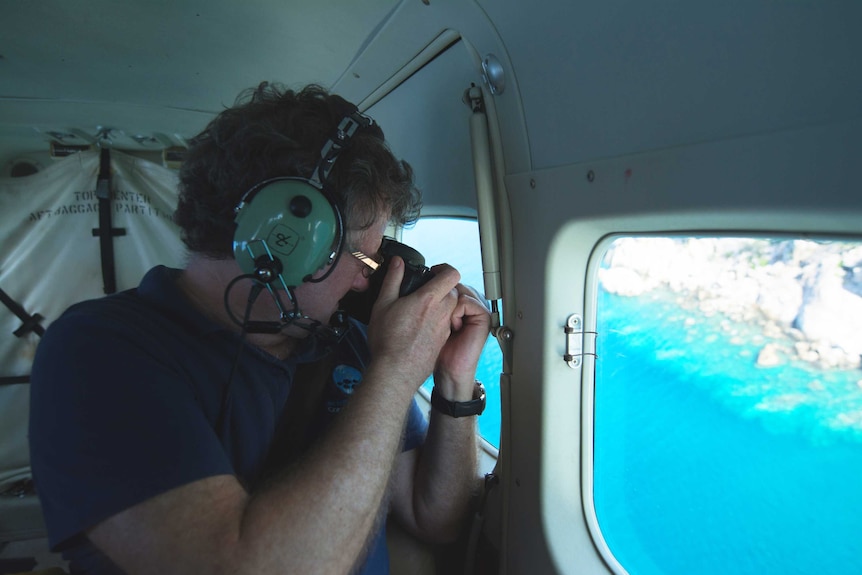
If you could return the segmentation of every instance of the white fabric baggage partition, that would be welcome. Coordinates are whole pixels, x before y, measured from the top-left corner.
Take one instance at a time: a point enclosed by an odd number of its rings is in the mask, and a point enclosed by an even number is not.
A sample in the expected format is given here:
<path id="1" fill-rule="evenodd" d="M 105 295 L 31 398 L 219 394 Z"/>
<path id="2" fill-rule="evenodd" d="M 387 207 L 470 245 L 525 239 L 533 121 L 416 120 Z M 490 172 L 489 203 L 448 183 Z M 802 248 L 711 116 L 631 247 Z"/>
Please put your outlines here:
<path id="1" fill-rule="evenodd" d="M 95 191 L 100 167 L 99 151 L 72 155 L 31 176 L 0 181 L 0 288 L 30 316 L 42 315 L 40 325 L 46 328 L 71 304 L 104 295 L 100 243 L 93 230 L 99 228 L 99 201 Z M 170 219 L 176 205 L 177 173 L 158 165 L 111 150 L 111 197 L 112 227 L 124 229 L 126 234 L 113 237 L 116 291 L 136 287 L 145 272 L 154 265 L 181 266 L 184 255 L 178 229 Z M 9 485 L 30 475 L 27 437 L 29 383 L 0 385 L 0 493 Z M 13 334 L 23 323 L 6 305 L 0 304 L 0 377 L 29 376 L 39 336 L 31 331 L 18 338 Z M 0 541 L 8 540 L 11 531 L 25 536 L 24 525 L 9 525 L 16 514 L 5 513 L 0 500 Z"/>

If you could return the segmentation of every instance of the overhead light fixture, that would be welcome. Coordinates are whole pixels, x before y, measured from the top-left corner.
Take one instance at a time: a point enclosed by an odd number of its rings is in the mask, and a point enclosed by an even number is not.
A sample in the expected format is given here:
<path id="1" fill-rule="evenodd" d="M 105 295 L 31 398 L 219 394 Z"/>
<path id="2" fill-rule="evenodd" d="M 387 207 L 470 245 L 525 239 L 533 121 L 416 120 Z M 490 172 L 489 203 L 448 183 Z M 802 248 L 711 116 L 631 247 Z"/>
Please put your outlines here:
<path id="1" fill-rule="evenodd" d="M 82 145 L 69 144 L 59 141 L 52 140 L 50 143 L 50 154 L 52 158 L 61 158 L 80 152 L 89 150 L 91 146 L 86 144 Z"/>

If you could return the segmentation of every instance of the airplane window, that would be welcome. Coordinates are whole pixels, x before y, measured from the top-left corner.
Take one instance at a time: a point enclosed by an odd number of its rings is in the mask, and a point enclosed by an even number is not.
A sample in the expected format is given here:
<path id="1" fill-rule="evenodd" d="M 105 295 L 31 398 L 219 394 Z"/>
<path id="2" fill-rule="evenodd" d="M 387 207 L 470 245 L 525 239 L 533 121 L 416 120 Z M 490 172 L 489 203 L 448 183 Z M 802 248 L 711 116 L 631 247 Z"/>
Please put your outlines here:
<path id="1" fill-rule="evenodd" d="M 593 474 L 595 512 L 601 535 L 616 560 L 631 574 L 862 573 L 859 533 L 862 528 L 862 369 L 862 243 L 786 238 L 719 238 L 625 237 L 612 241 L 598 269 Z"/>
<path id="2" fill-rule="evenodd" d="M 462 277 L 461 282 L 483 292 L 483 278 L 478 223 L 475 219 L 447 217 L 423 217 L 414 226 L 403 230 L 402 241 L 421 252 L 429 266 L 439 263 L 448 263 L 460 271 Z M 489 337 L 482 354 L 476 376 L 486 387 L 486 409 L 478 420 L 479 431 L 483 438 L 495 447 L 499 448 L 501 417 L 500 405 L 499 378 L 502 368 L 502 354 L 498 344 L 493 338 Z M 430 392 L 432 384 L 430 379 L 422 386 Z"/>

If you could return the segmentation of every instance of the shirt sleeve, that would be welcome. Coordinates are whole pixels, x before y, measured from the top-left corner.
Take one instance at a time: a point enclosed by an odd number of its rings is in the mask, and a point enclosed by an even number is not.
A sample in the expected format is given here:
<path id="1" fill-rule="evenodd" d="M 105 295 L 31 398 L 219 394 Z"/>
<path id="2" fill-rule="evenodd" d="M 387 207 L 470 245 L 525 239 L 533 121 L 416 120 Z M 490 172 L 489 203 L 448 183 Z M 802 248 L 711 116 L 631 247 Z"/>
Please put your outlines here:
<path id="1" fill-rule="evenodd" d="M 405 430 L 405 437 L 403 451 L 408 451 L 420 447 L 424 442 L 427 431 L 428 423 L 416 400 L 414 399 L 409 410 Z"/>
<path id="2" fill-rule="evenodd" d="M 136 326 L 83 314 L 76 314 L 56 320 L 48 329 L 37 350 L 31 378 L 30 436 L 31 463 L 49 534 L 51 549 L 62 550 L 63 542 L 122 510 L 173 488 L 210 476 L 234 473 L 229 460 L 181 370 L 165 358 L 164 343 Z"/>

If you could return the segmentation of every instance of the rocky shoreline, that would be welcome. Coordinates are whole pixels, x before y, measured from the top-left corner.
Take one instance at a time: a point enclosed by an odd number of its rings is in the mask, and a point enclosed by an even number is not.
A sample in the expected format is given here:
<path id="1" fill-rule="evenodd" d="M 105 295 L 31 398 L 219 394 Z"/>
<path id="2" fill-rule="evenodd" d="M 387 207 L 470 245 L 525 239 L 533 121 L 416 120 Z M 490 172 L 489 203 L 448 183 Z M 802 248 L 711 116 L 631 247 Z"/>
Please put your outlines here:
<path id="1" fill-rule="evenodd" d="M 732 321 L 758 326 L 765 339 L 755 361 L 762 367 L 781 365 L 790 360 L 800 360 L 822 369 L 862 369 L 862 246 L 856 243 L 740 238 L 620 238 L 605 255 L 599 274 L 601 285 L 608 292 L 623 296 L 636 296 L 660 289 L 676 294 L 681 307 L 695 307 L 706 315 L 722 314 Z"/>

